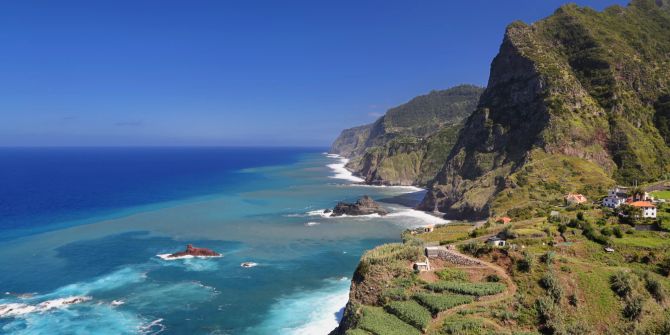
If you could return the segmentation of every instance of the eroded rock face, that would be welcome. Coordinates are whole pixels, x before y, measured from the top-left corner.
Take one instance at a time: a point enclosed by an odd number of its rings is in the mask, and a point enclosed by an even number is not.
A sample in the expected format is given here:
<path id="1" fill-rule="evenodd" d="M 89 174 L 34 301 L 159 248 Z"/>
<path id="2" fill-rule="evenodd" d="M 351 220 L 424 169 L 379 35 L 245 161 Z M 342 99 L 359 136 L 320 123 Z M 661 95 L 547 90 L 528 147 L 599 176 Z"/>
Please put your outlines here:
<path id="1" fill-rule="evenodd" d="M 179 252 L 171 254 L 166 257 L 170 258 L 174 258 L 187 256 L 202 257 L 217 257 L 222 255 L 210 249 L 193 247 L 191 244 L 188 244 L 186 250 Z"/>
<path id="2" fill-rule="evenodd" d="M 351 216 L 368 215 L 374 214 L 385 215 L 389 213 L 373 200 L 373 199 L 366 195 L 359 199 L 356 203 L 352 203 L 340 202 L 336 205 L 332 212 L 331 216 L 336 216 L 349 215 Z"/>
<path id="3" fill-rule="evenodd" d="M 371 124 L 344 130 L 332 145 L 330 152 L 342 155 L 350 159 L 347 168 L 364 179 L 367 184 L 378 185 L 410 185 L 425 186 L 435 175 L 443 165 L 461 127 L 465 118 L 474 110 L 483 89 L 472 85 L 461 85 L 445 90 L 433 91 L 428 94 L 417 97 L 404 104 L 388 110 L 386 114 Z"/>
<path id="4" fill-rule="evenodd" d="M 635 1 L 627 8 L 613 7 L 601 13 L 571 5 L 562 6 L 554 15 L 530 25 L 518 21 L 509 25 L 499 52 L 492 63 L 489 82 L 476 110 L 467 120 L 444 166 L 433 182 L 432 187 L 420 207 L 426 210 L 438 210 L 456 218 L 482 218 L 499 211 L 507 211 L 515 205 L 505 202 L 515 197 L 515 189 L 528 188 L 524 180 L 540 181 L 533 191 L 547 199 L 572 191 L 581 191 L 579 177 L 591 173 L 594 178 L 589 184 L 626 183 L 643 180 L 653 180 L 670 172 L 670 149 L 663 139 L 665 121 L 663 99 L 670 89 L 670 68 L 664 65 L 670 63 L 670 54 L 654 49 L 644 49 L 639 42 L 647 28 L 660 32 L 648 38 L 670 49 L 670 15 L 651 1 Z M 533 207 L 534 198 L 517 196 L 514 203 Z M 560 184 L 557 192 L 547 184 Z"/>

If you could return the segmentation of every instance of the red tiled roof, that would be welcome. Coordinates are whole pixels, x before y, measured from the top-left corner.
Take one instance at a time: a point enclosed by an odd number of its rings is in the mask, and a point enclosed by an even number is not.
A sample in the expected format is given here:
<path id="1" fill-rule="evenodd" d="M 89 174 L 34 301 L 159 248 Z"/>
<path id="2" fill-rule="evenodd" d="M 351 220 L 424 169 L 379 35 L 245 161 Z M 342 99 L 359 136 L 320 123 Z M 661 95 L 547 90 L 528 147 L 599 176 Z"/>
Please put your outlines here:
<path id="1" fill-rule="evenodd" d="M 505 217 L 498 218 L 496 221 L 496 222 L 500 222 L 507 223 L 511 222 L 513 220 L 510 218 L 505 216 Z"/>
<path id="2" fill-rule="evenodd" d="M 656 207 L 651 202 L 647 201 L 636 201 L 629 204 L 632 206 L 639 207 Z"/>
<path id="3" fill-rule="evenodd" d="M 581 194 L 575 194 L 571 193 L 566 196 L 566 198 L 569 202 L 571 200 L 577 202 L 585 202 L 587 201 L 586 197 Z"/>

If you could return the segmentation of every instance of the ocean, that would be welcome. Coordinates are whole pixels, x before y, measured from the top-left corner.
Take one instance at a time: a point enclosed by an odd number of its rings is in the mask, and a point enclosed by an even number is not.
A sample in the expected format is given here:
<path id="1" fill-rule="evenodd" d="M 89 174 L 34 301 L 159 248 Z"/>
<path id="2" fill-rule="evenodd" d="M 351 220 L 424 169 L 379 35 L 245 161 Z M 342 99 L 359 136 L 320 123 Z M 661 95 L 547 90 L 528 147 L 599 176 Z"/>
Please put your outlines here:
<path id="1" fill-rule="evenodd" d="M 347 301 L 350 279 L 363 252 L 383 243 L 398 241 L 403 229 L 444 221 L 410 208 L 424 195 L 422 190 L 410 187 L 375 187 L 356 184 L 359 180 L 344 169 L 344 159 L 323 153 L 324 148 L 2 148 L 0 156 L 0 334 L 326 334 L 336 326 Z M 353 201 L 367 193 L 391 212 L 388 216 L 346 217 L 334 218 L 323 216 L 322 209 L 331 208 L 339 201 Z M 164 260 L 156 255 L 183 250 L 188 243 L 223 253 L 221 258 Z M 240 267 L 243 262 L 257 263 L 253 268 Z"/>

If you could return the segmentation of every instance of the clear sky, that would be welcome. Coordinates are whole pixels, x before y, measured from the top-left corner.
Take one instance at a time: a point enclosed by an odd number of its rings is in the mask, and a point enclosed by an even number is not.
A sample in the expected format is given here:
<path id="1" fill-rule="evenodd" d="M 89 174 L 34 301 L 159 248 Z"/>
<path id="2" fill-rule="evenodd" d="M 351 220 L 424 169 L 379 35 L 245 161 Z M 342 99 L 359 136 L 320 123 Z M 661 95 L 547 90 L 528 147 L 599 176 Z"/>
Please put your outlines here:
<path id="1" fill-rule="evenodd" d="M 516 19 L 531 22 L 549 15 L 565 1 L 547 0 L 329 1 L 261 1 L 253 0 L 137 1 L 50 1 L 10 0 L 0 2 L 0 146 L 49 145 L 280 145 L 327 146 L 341 129 L 373 121 L 389 108 L 433 89 L 443 89 L 463 82 L 485 86 L 491 61 L 497 52 L 506 25 Z M 612 0 L 579 0 L 574 2 L 598 9 L 628 1 Z"/>

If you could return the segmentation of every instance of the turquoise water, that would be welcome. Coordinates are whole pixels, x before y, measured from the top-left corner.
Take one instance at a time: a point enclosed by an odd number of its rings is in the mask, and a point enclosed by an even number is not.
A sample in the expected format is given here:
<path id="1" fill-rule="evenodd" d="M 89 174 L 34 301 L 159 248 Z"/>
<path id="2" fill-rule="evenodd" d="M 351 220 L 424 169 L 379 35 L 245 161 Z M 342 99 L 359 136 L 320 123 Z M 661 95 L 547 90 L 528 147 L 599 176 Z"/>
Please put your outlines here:
<path id="1" fill-rule="evenodd" d="M 3 293 L 0 303 L 0 329 L 7 334 L 325 334 L 334 328 L 346 301 L 351 276 L 362 253 L 378 244 L 398 240 L 401 230 L 440 220 L 405 207 L 421 198 L 422 193 L 410 188 L 353 186 L 351 178 L 341 171 L 340 159 L 305 149 L 288 163 L 238 169 L 232 178 L 217 179 L 213 192 L 128 208 L 109 209 L 96 216 L 86 217 L 85 224 L 59 224 L 44 232 L 34 232 L 0 242 L 0 289 Z M 333 207 L 340 200 L 353 200 L 368 193 L 392 212 L 386 217 L 328 218 L 318 215 L 317 210 Z M 182 250 L 186 243 L 211 248 L 224 254 L 222 258 L 163 260 L 155 255 Z M 241 262 L 259 263 L 255 268 L 241 268 Z M 74 297 L 82 299 L 72 304 L 61 303 Z"/>

